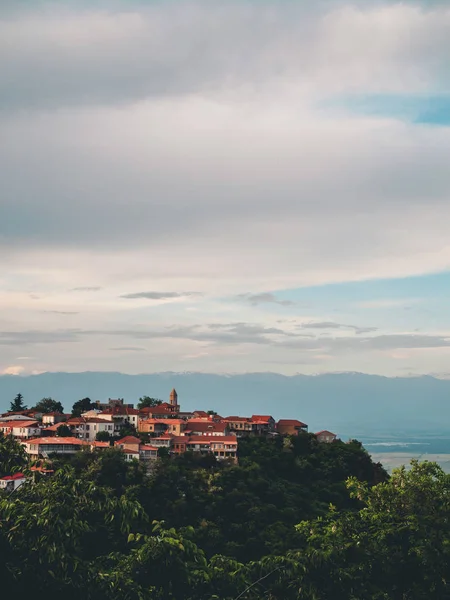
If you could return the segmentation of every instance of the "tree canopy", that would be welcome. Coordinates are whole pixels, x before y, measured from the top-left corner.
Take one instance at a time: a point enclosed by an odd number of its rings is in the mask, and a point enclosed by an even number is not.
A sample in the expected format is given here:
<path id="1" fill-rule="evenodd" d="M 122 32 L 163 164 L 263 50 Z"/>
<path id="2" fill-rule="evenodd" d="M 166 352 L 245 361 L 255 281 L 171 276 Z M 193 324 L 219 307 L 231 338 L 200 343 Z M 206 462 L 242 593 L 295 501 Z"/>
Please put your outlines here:
<path id="1" fill-rule="evenodd" d="M 12 412 L 18 412 L 22 411 L 27 410 L 27 406 L 24 404 L 23 395 L 19 393 L 18 393 L 10 404 L 10 408 L 9 411 Z"/>
<path id="2" fill-rule="evenodd" d="M 75 402 L 72 407 L 72 417 L 80 417 L 82 413 L 83 413 L 96 408 L 97 405 L 93 402 L 92 402 L 90 398 L 86 397 Z"/>
<path id="3" fill-rule="evenodd" d="M 64 411 L 63 405 L 59 402 L 49 397 L 47 397 L 40 400 L 33 408 L 33 410 L 46 414 L 48 413 L 55 412 L 63 413 Z"/>
<path id="4" fill-rule="evenodd" d="M 450 478 L 436 464 L 412 462 L 411 469 L 400 468 L 389 478 L 380 464 L 375 464 L 358 442 L 319 444 L 313 435 L 304 434 L 287 439 L 247 438 L 239 442 L 239 465 L 216 461 L 213 456 L 188 453 L 175 458 L 163 457 L 149 472 L 138 461 L 126 462 L 123 453 L 113 447 L 98 451 L 83 451 L 71 458 L 53 459 L 54 477 L 38 476 L 11 494 L 0 492 L 0 571 L 3 595 L 49 599 L 142 600 L 385 600 L 450 600 Z M 0 468 L 3 472 L 26 465 L 21 446 L 11 439 L 0 436 Z"/>
<path id="5" fill-rule="evenodd" d="M 154 407 L 162 404 L 162 400 L 155 398 L 147 396 L 142 396 L 139 400 L 137 406 L 138 409 L 140 409 L 148 407 Z"/>

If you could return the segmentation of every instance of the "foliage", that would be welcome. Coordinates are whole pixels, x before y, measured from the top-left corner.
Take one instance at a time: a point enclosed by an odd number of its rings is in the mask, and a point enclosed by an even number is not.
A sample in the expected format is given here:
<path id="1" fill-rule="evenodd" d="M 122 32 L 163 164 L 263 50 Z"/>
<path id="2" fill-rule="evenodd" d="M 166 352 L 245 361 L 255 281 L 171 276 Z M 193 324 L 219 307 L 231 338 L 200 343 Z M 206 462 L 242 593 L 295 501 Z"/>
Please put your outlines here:
<path id="1" fill-rule="evenodd" d="M 96 433 L 96 440 L 98 441 L 107 442 L 111 441 L 112 437 L 108 431 L 103 430 Z"/>
<path id="2" fill-rule="evenodd" d="M 12 494 L 0 496 L 0 574 L 4 596 L 75 600 L 81 598 L 100 600 L 322 600 L 450 600 L 450 477 L 434 464 L 412 462 L 411 470 L 399 469 L 389 479 L 380 465 L 374 464 L 358 442 L 321 444 L 308 434 L 290 438 L 247 438 L 239 442 L 239 465 L 219 463 L 213 457 L 187 453 L 175 458 L 163 457 L 149 475 L 139 462 L 126 463 L 122 452 L 113 447 L 99 451 L 82 451 L 70 459 L 54 459 L 54 477 L 36 476 L 36 482 L 25 484 Z M 23 468 L 27 462 L 20 446 L 10 438 L 0 437 L 0 465 L 1 469 Z"/>
<path id="3" fill-rule="evenodd" d="M 70 437 L 72 436 L 72 432 L 71 430 L 66 424 L 62 423 L 57 428 L 56 435 L 59 437 Z"/>
<path id="4" fill-rule="evenodd" d="M 23 446 L 10 436 L 6 436 L 0 433 L 0 476 L 9 475 L 22 470 L 27 465 L 27 456 L 23 447 Z"/>
<path id="5" fill-rule="evenodd" d="M 9 411 L 12 412 L 20 412 L 26 410 L 27 410 L 27 406 L 24 404 L 23 395 L 19 393 L 18 393 L 10 404 L 10 408 Z"/>
<path id="6" fill-rule="evenodd" d="M 60 402 L 48 397 L 46 397 L 39 401 L 33 408 L 34 411 L 43 413 L 45 414 L 53 412 L 63 413 L 64 411 L 63 405 Z"/>
<path id="7" fill-rule="evenodd" d="M 86 397 L 75 402 L 72 407 L 72 417 L 80 417 L 82 413 L 83 413 L 96 408 L 98 406 L 88 398 Z"/>
<path id="8" fill-rule="evenodd" d="M 140 397 L 137 406 L 137 407 L 140 411 L 143 408 L 150 407 L 154 407 L 162 404 L 162 400 L 147 396 Z"/>
<path id="9" fill-rule="evenodd" d="M 118 435 L 121 438 L 128 436 L 131 436 L 138 437 L 138 433 L 135 426 L 132 423 L 128 422 L 124 422 L 120 427 L 120 429 Z"/>

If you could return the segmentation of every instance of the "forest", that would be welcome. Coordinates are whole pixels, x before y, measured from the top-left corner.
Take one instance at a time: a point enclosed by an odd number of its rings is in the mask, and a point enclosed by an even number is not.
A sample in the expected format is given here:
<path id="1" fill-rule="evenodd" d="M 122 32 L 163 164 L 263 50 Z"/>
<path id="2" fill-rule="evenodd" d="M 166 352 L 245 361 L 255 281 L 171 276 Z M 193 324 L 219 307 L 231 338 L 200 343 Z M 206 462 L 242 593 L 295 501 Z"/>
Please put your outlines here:
<path id="1" fill-rule="evenodd" d="M 413 463 L 389 476 L 380 464 L 375 464 L 358 441 L 319 444 L 313 435 L 305 433 L 295 437 L 246 437 L 239 442 L 239 465 L 216 462 L 212 455 L 200 456 L 189 453 L 176 457 L 163 456 L 149 473 L 138 461 L 126 463 L 121 452 L 112 447 L 98 452 L 83 451 L 69 459 L 51 458 L 52 476 L 32 471 L 21 446 L 9 437 L 0 437 L 0 475 L 19 471 L 29 474 L 29 481 L 13 492 L 0 491 L 0 580 L 4 597 L 62 600 L 94 599 L 99 600 L 381 600 L 450 599 L 450 478 L 435 463 Z"/>

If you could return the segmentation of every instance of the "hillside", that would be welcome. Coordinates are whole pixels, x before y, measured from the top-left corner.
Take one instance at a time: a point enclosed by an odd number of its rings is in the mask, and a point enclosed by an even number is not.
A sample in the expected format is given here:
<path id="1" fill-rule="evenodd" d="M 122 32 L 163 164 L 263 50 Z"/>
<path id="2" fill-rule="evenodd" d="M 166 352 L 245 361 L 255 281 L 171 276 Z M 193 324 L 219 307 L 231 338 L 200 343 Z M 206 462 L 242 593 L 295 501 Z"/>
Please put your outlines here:
<path id="1" fill-rule="evenodd" d="M 411 378 L 390 378 L 356 373 L 326 374 L 315 376 L 296 375 L 291 377 L 270 373 L 255 373 L 235 375 L 225 375 L 194 373 L 162 373 L 133 375 L 111 372 L 84 372 L 80 373 L 47 373 L 26 377 L 0 376 L 0 410 L 6 410 L 15 394 L 22 393 L 28 406 L 45 396 L 51 396 L 61 401 L 68 410 L 76 399 L 88 396 L 92 399 L 104 400 L 110 397 L 122 397 L 131 402 L 146 394 L 166 399 L 171 388 L 176 386 L 183 409 L 213 409 L 223 415 L 234 414 L 270 413 L 276 418 L 297 418 L 307 422 L 312 431 L 325 427 L 334 430 L 341 435 L 359 435 L 368 432 L 394 432 L 398 433 L 444 431 L 450 424 L 450 381 L 426 376 Z"/>

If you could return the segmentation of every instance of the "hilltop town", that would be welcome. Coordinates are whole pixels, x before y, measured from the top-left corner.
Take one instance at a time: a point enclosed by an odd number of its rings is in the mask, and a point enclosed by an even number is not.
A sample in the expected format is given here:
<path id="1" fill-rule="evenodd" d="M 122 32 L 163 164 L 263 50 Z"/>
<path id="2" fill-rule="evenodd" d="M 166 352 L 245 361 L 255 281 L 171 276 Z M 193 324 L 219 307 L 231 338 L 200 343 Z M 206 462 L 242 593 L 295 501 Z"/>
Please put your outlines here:
<path id="1" fill-rule="evenodd" d="M 142 399 L 137 408 L 123 399 L 110 399 L 105 403 L 98 401 L 92 402 L 88 399 L 77 402 L 72 413 L 68 414 L 59 411 L 43 412 L 39 408 L 7 412 L 0 415 L 0 434 L 10 436 L 22 444 L 30 460 L 45 459 L 53 455 L 72 455 L 82 450 L 99 451 L 113 446 L 122 451 L 127 461 L 143 461 L 149 466 L 161 456 L 177 455 L 190 451 L 203 454 L 211 454 L 217 459 L 237 463 L 239 439 L 245 436 L 295 436 L 308 431 L 308 425 L 296 419 L 281 419 L 276 422 L 272 415 L 232 416 L 222 417 L 213 411 L 195 410 L 191 412 L 182 410 L 176 390 L 171 390 L 168 403 L 146 397 Z M 335 434 L 326 430 L 315 433 L 319 442 L 330 443 L 337 439 Z M 0 481 L 0 488 L 20 484 L 18 476 L 6 475 Z"/>

